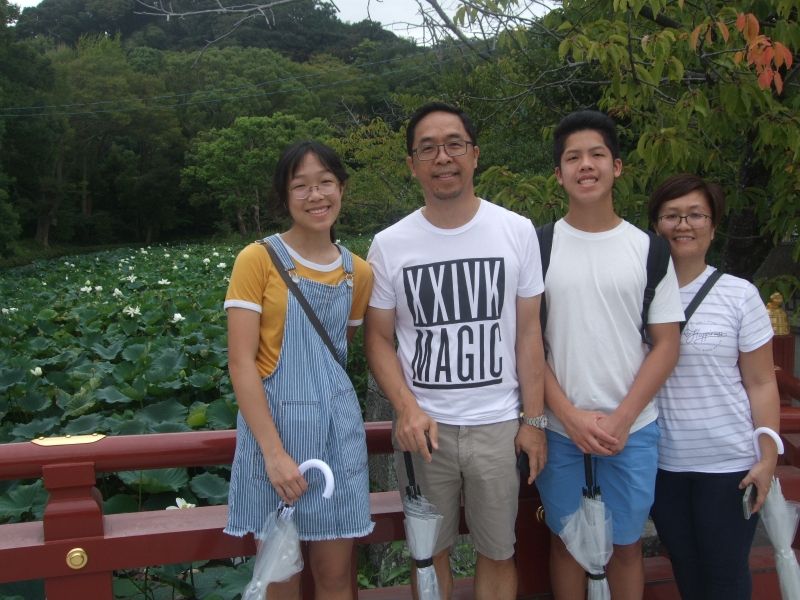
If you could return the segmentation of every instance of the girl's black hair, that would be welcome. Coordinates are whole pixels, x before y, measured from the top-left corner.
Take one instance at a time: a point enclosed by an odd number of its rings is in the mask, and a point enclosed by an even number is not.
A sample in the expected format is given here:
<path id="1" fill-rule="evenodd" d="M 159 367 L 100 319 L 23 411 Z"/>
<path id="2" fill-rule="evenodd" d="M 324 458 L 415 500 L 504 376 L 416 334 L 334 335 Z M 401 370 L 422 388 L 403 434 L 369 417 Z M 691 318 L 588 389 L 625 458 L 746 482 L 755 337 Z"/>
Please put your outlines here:
<path id="1" fill-rule="evenodd" d="M 273 178 L 273 186 L 282 206 L 288 210 L 289 190 L 289 183 L 294 176 L 300 164 L 307 154 L 311 153 L 315 155 L 323 166 L 335 176 L 341 185 L 345 184 L 349 176 L 341 160 L 335 151 L 325 144 L 316 140 L 301 140 L 290 145 L 282 153 L 278 161 Z M 331 241 L 335 243 L 335 228 L 331 227 Z"/>

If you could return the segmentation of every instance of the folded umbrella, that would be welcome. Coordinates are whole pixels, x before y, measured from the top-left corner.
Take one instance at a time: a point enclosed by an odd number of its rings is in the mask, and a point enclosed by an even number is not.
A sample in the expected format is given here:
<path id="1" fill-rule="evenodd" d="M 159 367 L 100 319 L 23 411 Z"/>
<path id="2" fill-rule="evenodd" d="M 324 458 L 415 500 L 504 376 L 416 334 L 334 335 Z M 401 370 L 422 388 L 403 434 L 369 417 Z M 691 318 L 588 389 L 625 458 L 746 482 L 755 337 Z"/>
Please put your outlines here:
<path id="1" fill-rule="evenodd" d="M 266 600 L 268 584 L 286 581 L 303 569 L 303 562 L 297 530 L 293 520 L 294 507 L 281 502 L 276 510 L 268 515 L 264 526 L 258 538 L 261 542 L 257 552 L 252 578 L 242 594 L 242 600 Z M 311 468 L 321 469 L 325 479 L 325 486 L 322 497 L 328 499 L 332 496 L 334 488 L 334 480 L 332 471 L 326 463 L 317 459 L 310 459 L 298 466 L 301 475 Z"/>
<path id="2" fill-rule="evenodd" d="M 404 452 L 405 465 L 409 483 L 405 490 L 406 494 L 403 500 L 403 507 L 405 515 L 404 524 L 409 551 L 417 568 L 417 588 L 419 600 L 441 600 L 438 582 L 432 559 L 433 552 L 443 520 L 443 516 L 437 512 L 437 508 L 424 497 L 415 481 L 414 472 L 410 452 Z"/>
<path id="3" fill-rule="evenodd" d="M 782 598 L 786 600 L 800 600 L 800 568 L 792 545 L 800 518 L 797 504 L 785 500 L 779 480 L 773 477 L 769 491 L 759 513 L 765 529 L 775 551 L 776 570 L 778 575 Z M 753 432 L 753 442 L 756 455 L 759 460 L 761 456 L 758 439 L 761 434 L 769 435 L 775 442 L 778 448 L 778 453 L 782 454 L 784 450 L 780 437 L 771 429 L 764 427 L 760 427 Z"/>
<path id="4" fill-rule="evenodd" d="M 559 535 L 570 553 L 587 573 L 589 579 L 587 596 L 588 600 L 610 600 L 610 591 L 605 571 L 605 567 L 613 552 L 612 524 L 610 511 L 602 500 L 599 486 L 595 485 L 591 456 L 584 453 L 584 463 L 586 483 L 578 510 L 571 515 L 564 518 L 562 530 Z"/>

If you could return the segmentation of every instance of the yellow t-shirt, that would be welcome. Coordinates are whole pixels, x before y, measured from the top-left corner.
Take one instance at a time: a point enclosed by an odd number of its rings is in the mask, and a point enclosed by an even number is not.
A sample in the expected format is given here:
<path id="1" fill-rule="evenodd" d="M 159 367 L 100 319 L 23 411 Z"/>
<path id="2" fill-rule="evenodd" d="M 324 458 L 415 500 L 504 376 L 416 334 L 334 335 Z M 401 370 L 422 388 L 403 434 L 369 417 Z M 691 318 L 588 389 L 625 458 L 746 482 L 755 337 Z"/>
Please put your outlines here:
<path id="1" fill-rule="evenodd" d="M 260 313 L 260 337 L 256 360 L 259 373 L 262 378 L 271 374 L 276 367 L 283 341 L 284 325 L 289 291 L 265 249 L 260 244 L 254 243 L 244 248 L 236 258 L 223 308 L 242 308 Z M 353 254 L 353 294 L 351 310 L 348 321 L 349 326 L 361 325 L 370 297 L 373 280 L 372 271 L 366 261 Z M 329 285 L 336 285 L 346 277 L 340 259 L 328 265 L 318 265 L 305 260 L 287 246 L 294 262 L 298 276 Z"/>

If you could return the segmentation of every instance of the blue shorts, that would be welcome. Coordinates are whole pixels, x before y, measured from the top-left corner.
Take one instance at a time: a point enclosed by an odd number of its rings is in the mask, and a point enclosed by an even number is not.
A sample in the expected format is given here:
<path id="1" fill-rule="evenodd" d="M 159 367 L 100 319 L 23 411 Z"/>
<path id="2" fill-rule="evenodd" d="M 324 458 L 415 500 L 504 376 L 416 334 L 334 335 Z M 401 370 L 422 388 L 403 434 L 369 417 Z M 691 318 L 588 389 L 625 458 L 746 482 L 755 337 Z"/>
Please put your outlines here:
<path id="1" fill-rule="evenodd" d="M 612 515 L 614 545 L 629 545 L 639 540 L 653 502 L 657 467 L 657 448 L 660 432 L 656 422 L 652 422 L 629 436 L 626 446 L 620 454 L 607 457 L 593 456 L 596 480 L 599 484 L 602 498 Z M 545 520 L 550 530 L 557 534 L 563 529 L 564 520 L 578 509 L 585 481 L 583 454 L 569 438 L 563 435 L 547 430 L 548 458 L 546 466 L 535 480 L 545 511 Z"/>

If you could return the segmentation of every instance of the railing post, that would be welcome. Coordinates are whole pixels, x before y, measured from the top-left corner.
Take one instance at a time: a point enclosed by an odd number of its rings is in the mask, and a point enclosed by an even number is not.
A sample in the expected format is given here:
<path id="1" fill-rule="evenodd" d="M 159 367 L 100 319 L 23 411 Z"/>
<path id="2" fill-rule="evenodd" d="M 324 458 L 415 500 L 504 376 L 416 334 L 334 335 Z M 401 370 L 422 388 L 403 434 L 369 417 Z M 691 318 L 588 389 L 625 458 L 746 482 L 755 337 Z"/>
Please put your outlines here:
<path id="1" fill-rule="evenodd" d="M 95 486 L 96 480 L 94 464 L 89 462 L 47 465 L 42 466 L 43 483 L 51 496 L 44 511 L 43 526 L 45 543 L 71 539 L 75 540 L 75 546 L 68 551 L 64 557 L 66 565 L 75 571 L 75 575 L 48 579 L 45 583 L 47 600 L 72 600 L 76 598 L 91 598 L 97 600 L 113 600 L 112 572 L 82 572 L 93 559 L 80 545 L 80 538 L 102 537 L 104 533 L 101 495 Z"/>

